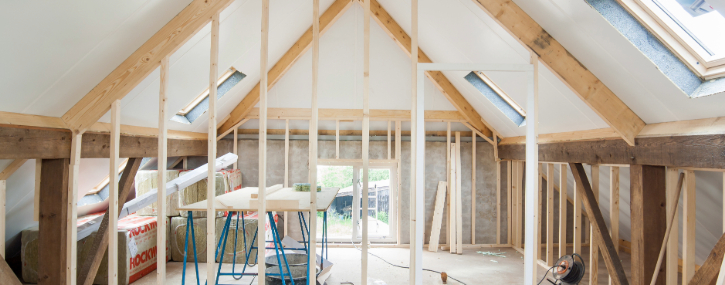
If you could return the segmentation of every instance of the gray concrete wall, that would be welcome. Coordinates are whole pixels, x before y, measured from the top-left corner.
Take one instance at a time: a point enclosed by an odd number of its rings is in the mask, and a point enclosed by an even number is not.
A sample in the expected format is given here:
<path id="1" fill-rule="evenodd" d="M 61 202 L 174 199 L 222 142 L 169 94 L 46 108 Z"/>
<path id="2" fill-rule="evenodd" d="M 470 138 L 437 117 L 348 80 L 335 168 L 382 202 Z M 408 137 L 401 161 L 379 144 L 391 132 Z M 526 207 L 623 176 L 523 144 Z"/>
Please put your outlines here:
<path id="1" fill-rule="evenodd" d="M 496 177 L 492 146 L 487 142 L 477 142 L 476 173 L 477 180 L 476 191 L 476 243 L 496 243 Z M 438 181 L 446 181 L 446 142 L 426 142 L 425 199 L 425 208 L 426 226 L 424 240 L 429 241 Z M 407 244 L 410 240 L 409 230 L 410 196 L 410 141 L 403 141 L 401 145 L 402 149 L 401 190 L 401 209 L 399 209 L 399 226 L 401 230 L 400 243 Z M 471 198 L 472 146 L 470 141 L 461 143 L 462 188 L 463 208 L 463 241 L 467 244 L 471 243 Z M 258 155 L 259 145 L 258 140 L 245 140 L 238 141 L 239 162 L 238 167 L 242 173 L 243 187 L 254 187 L 258 185 Z M 308 183 L 309 142 L 302 140 L 290 140 L 289 183 Z M 284 183 L 284 140 L 267 140 L 267 185 Z M 361 159 L 362 141 L 340 141 L 340 159 Z M 370 141 L 370 159 L 387 159 L 387 141 Z M 335 157 L 335 141 L 319 141 L 318 146 L 318 157 L 326 159 Z M 506 179 L 502 179 L 501 208 L 502 213 L 506 213 Z M 502 214 L 501 241 L 507 242 L 506 214 Z M 447 239 L 447 220 L 444 216 L 440 240 L 443 244 Z M 292 237 L 298 237 L 298 225 L 290 228 Z M 297 225 L 296 215 L 291 215 L 289 223 Z M 502 172 L 502 178 L 506 177 L 506 173 Z"/>

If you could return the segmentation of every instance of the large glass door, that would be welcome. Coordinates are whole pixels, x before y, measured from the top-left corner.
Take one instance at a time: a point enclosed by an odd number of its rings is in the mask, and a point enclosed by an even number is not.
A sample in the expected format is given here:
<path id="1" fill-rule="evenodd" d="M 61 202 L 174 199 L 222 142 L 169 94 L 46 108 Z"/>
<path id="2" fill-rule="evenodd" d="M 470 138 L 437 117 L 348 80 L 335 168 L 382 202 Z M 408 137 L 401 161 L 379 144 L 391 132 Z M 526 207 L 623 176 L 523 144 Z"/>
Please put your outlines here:
<path id="1" fill-rule="evenodd" d="M 362 205 L 362 165 L 355 164 L 346 166 L 332 165 L 318 165 L 318 183 L 324 187 L 341 187 L 339 192 L 328 210 L 328 239 L 333 242 L 339 242 L 360 241 L 362 237 L 362 218 L 368 218 L 368 234 L 371 241 L 384 242 L 395 242 L 397 230 L 396 214 L 397 184 L 396 165 L 378 165 L 370 167 L 368 183 L 368 210 L 363 212 Z M 318 237 L 321 238 L 322 228 L 322 213 L 318 213 L 317 219 Z M 367 215 L 362 214 L 366 211 Z"/>

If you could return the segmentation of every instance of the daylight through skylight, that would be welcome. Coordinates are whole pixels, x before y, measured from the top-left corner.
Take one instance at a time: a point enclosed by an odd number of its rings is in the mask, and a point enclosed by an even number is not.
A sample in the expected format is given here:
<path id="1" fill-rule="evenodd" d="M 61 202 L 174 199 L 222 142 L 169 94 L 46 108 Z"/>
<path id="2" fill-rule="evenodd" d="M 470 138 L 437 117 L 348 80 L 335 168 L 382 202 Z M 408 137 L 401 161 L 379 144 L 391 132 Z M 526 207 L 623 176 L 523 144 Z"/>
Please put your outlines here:
<path id="1" fill-rule="evenodd" d="M 525 119 L 526 114 L 523 108 L 519 105 L 500 88 L 489 78 L 482 72 L 477 71 L 472 71 L 464 77 L 470 83 L 505 115 L 518 126 L 524 126 L 526 122 Z"/>
<path id="2" fill-rule="evenodd" d="M 684 41 L 693 41 L 695 46 L 690 44 L 691 48 L 704 52 L 703 57 L 708 61 L 720 58 L 725 57 L 725 37 L 722 35 L 725 30 L 725 19 L 719 12 L 715 10 L 703 0 L 646 0 L 654 4 L 668 19 L 662 20 L 671 20 L 677 28 L 681 29 L 689 38 Z"/>
<path id="3" fill-rule="evenodd" d="M 193 122 L 202 114 L 208 110 L 208 102 L 209 90 L 208 88 L 175 115 L 171 120 L 185 124 L 189 124 Z M 225 95 L 233 87 L 239 83 L 246 75 L 238 71 L 232 67 L 222 75 L 218 81 L 217 98 L 218 99 Z"/>

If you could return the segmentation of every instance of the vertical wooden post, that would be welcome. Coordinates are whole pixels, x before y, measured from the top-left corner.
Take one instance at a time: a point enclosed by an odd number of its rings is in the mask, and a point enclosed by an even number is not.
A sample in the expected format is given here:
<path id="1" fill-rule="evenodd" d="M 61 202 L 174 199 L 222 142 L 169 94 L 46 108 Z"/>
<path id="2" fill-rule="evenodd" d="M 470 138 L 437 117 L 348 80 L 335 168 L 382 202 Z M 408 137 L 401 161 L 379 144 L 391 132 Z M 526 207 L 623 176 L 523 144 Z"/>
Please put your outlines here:
<path id="1" fill-rule="evenodd" d="M 682 284 L 688 284 L 694 275 L 695 271 L 696 226 L 696 178 L 693 170 L 685 170 L 686 177 L 685 180 L 686 184 L 683 196 L 683 237 L 682 260 L 683 258 L 682 273 L 683 279 Z"/>
<path id="2" fill-rule="evenodd" d="M 679 243 L 679 218 L 672 219 L 671 232 L 668 239 L 664 269 L 665 267 L 665 277 L 666 285 L 677 285 L 678 281 Z M 677 187 L 678 181 L 679 170 L 669 166 L 666 171 L 666 187 L 667 211 L 667 215 L 669 218 L 674 210 L 675 214 L 675 217 L 679 216 L 678 209 L 679 208 L 673 207 L 679 201 L 679 197 L 674 197 L 678 191 Z"/>
<path id="3" fill-rule="evenodd" d="M 260 90 L 259 111 L 260 116 L 259 123 L 259 163 L 258 172 L 259 170 L 258 183 L 258 201 L 260 201 L 258 212 L 259 217 L 257 230 L 260 235 L 265 233 L 267 221 L 266 216 L 266 185 L 266 178 L 267 122 L 268 67 L 268 44 L 269 22 L 269 0 L 262 0 L 261 31 L 260 70 Z M 265 270 L 259 270 L 257 279 L 260 285 L 264 285 L 266 282 Z M 266 241 L 262 238 L 257 238 L 257 248 L 265 248 Z M 258 260 L 265 260 L 265 250 L 258 250 Z M 314 244 L 311 240 L 310 247 Z"/>
<path id="4" fill-rule="evenodd" d="M 594 285 L 598 283 L 599 251 L 599 247 L 600 241 L 596 238 L 594 233 L 595 229 L 595 225 L 592 223 L 590 223 L 590 263 L 589 261 L 590 269 L 589 271 L 590 275 L 590 284 Z M 591 183 L 592 191 L 595 197 L 596 202 L 598 203 L 599 197 L 599 187 L 600 183 L 599 176 L 599 165 L 591 165 Z"/>
<path id="5" fill-rule="evenodd" d="M 5 253 L 5 241 L 6 215 L 5 213 L 6 209 L 6 204 L 7 180 L 0 180 L 0 255 L 0 259 L 4 259 L 6 254 Z"/>
<path id="6" fill-rule="evenodd" d="M 216 114 L 218 67 L 219 37 L 219 12 L 212 17 L 211 26 L 211 39 L 209 89 L 208 130 L 208 169 L 207 198 L 207 245 L 207 280 L 210 284 L 215 278 L 215 271 L 213 270 L 215 263 L 215 253 L 214 249 L 216 241 L 215 228 L 215 220 L 216 212 L 214 203 L 215 197 L 215 185 L 216 139 L 217 121 Z M 264 231 L 260 231 L 260 236 L 264 236 Z M 266 114 L 260 113 L 260 117 L 263 115 L 266 120 Z M 264 216 L 260 214 L 260 220 Z M 260 281 L 264 278 L 260 276 Z"/>
<path id="7" fill-rule="evenodd" d="M 339 152 L 340 154 L 339 146 L 340 130 L 339 125 L 340 121 L 338 120 L 336 120 L 336 143 L 335 158 L 338 159 L 339 159 Z"/>
<path id="8" fill-rule="evenodd" d="M 525 243 L 526 245 L 524 257 L 524 284 L 534 284 L 538 282 L 537 267 L 537 258 L 535 244 L 535 239 L 539 230 L 537 221 L 539 216 L 538 199 L 539 180 L 540 176 L 538 172 L 538 65 L 538 56 L 532 52 L 531 55 L 531 63 L 535 70 L 528 75 L 527 114 L 526 139 L 526 220 Z"/>
<path id="9" fill-rule="evenodd" d="M 546 255 L 547 253 L 546 260 L 548 265 L 553 266 L 556 260 L 554 254 L 554 189 L 554 164 L 549 163 L 547 166 L 547 207 L 546 205 L 547 213 L 547 233 L 546 240 L 547 244 Z"/>
<path id="10" fill-rule="evenodd" d="M 35 179 L 34 212 L 34 221 L 39 221 L 39 217 L 40 197 L 40 186 L 42 166 L 42 159 L 36 159 L 35 162 Z"/>
<path id="11" fill-rule="evenodd" d="M 582 241 L 582 213 L 581 209 L 582 199 L 578 188 L 581 187 L 575 180 L 574 185 L 573 223 L 573 253 L 583 254 L 581 247 Z"/>
<path id="12" fill-rule="evenodd" d="M 410 262 L 410 284 L 418 285 L 422 284 L 422 257 L 424 217 L 424 210 L 423 206 L 424 196 L 424 181 L 425 165 L 424 158 L 425 136 L 424 121 L 423 82 L 419 82 L 419 78 L 422 78 L 422 71 L 418 71 L 418 0 L 411 0 L 411 90 L 411 177 L 410 196 L 411 200 L 410 219 L 411 235 Z M 366 0 L 366 10 L 369 13 L 370 0 Z"/>
<path id="13" fill-rule="evenodd" d="M 620 184 L 619 175 L 619 167 L 613 166 L 610 169 L 610 232 L 615 249 L 615 251 L 619 252 L 619 182 Z M 613 281 L 611 275 L 609 278 L 609 284 L 611 285 Z"/>
<path id="14" fill-rule="evenodd" d="M 455 165 L 457 164 L 456 147 L 456 143 L 452 143 L 450 146 L 450 170 L 449 175 L 450 179 L 449 184 L 451 188 L 449 188 L 450 196 L 449 219 L 450 217 L 449 224 L 451 229 L 449 233 L 450 247 L 450 253 L 457 253 L 457 201 L 457 189 L 456 191 L 457 184 L 456 169 Z"/>
<path id="15" fill-rule="evenodd" d="M 158 229 L 156 238 L 157 250 L 156 256 L 157 262 L 157 284 L 162 285 L 166 283 L 166 232 L 165 230 L 167 222 L 166 211 L 166 189 L 165 185 L 167 179 L 166 175 L 167 163 L 167 132 L 166 115 L 169 67 L 169 57 L 167 56 L 161 61 L 160 70 L 160 83 L 159 102 L 158 125 L 158 150 L 157 205 L 157 227 Z M 234 152 L 236 155 L 237 149 L 237 130 L 235 127 L 234 132 Z M 214 138 L 217 136 L 209 136 Z"/>
<path id="16" fill-rule="evenodd" d="M 118 237 L 117 232 L 119 211 L 118 210 L 119 201 L 118 192 L 118 166 L 119 154 L 120 132 L 120 100 L 117 100 L 112 103 L 111 114 L 110 158 L 109 187 L 109 206 L 108 210 L 109 216 L 109 223 L 108 268 L 108 285 L 114 285 L 118 284 Z"/>
<path id="17" fill-rule="evenodd" d="M 472 169 L 471 173 L 472 177 L 471 192 L 471 244 L 476 244 L 475 231 L 476 233 L 476 139 L 477 137 L 476 132 L 472 132 Z M 496 193 L 497 197 L 496 212 L 497 221 L 496 238 L 496 243 L 499 244 L 500 242 L 500 231 L 501 233 L 500 224 L 500 163 L 495 159 L 496 167 L 496 180 L 497 178 L 496 184 L 497 188 Z"/>
<path id="18" fill-rule="evenodd" d="M 68 221 L 66 217 L 67 208 L 70 165 L 70 159 L 44 159 L 42 163 L 42 172 L 40 192 L 38 251 L 38 284 L 42 285 L 59 284 L 66 284 L 66 255 L 69 248 L 66 234 Z"/>
<path id="19" fill-rule="evenodd" d="M 310 205 L 309 216 L 310 224 L 309 247 L 308 264 L 315 264 L 317 260 L 316 257 L 316 246 L 317 236 L 316 232 L 317 226 L 317 170 L 318 148 L 318 102 L 319 62 L 319 0 L 313 0 L 312 55 L 312 63 L 311 118 L 309 123 L 310 129 L 309 135 L 310 153 L 309 163 L 310 171 Z M 307 279 L 310 284 L 316 284 L 316 274 L 315 270 L 309 270 Z M 363 161 L 367 156 L 365 137 L 365 123 L 363 123 Z M 364 242 L 363 249 L 368 244 Z M 363 256 L 364 261 L 368 255 Z M 366 238 L 366 232 L 362 235 Z M 363 267 L 366 271 L 366 263 Z"/>
<path id="20" fill-rule="evenodd" d="M 235 127 L 233 133 L 234 138 L 233 141 L 233 153 L 238 156 L 238 128 L 240 127 Z M 232 169 L 238 169 L 238 159 L 234 161 Z"/>
<path id="21" fill-rule="evenodd" d="M 462 208 L 462 190 L 461 171 L 462 173 L 461 164 L 461 139 L 460 132 L 455 132 L 456 145 L 455 149 L 456 161 L 455 166 L 456 185 L 455 189 L 456 193 L 456 214 L 455 212 L 456 220 L 456 254 L 462 254 L 463 250 L 463 226 L 462 217 L 463 213 Z"/>
<path id="22" fill-rule="evenodd" d="M 512 232 L 512 201 L 511 203 L 512 195 L 512 167 L 513 161 L 508 161 L 506 165 L 507 165 L 507 194 L 507 240 L 509 245 L 513 245 Z"/>
<path id="23" fill-rule="evenodd" d="M 559 257 L 567 255 L 567 209 L 568 205 L 567 176 L 568 168 L 566 164 L 560 164 L 559 194 L 559 206 Z"/>
<path id="24" fill-rule="evenodd" d="M 455 216 L 453 212 L 454 202 L 453 200 L 454 194 L 452 191 L 453 187 L 454 187 L 451 174 L 452 173 L 451 168 L 451 124 L 450 122 L 447 123 L 446 140 L 446 164 L 447 186 L 448 192 L 446 204 L 448 210 L 446 211 L 447 217 L 447 232 L 448 236 L 446 240 L 446 243 L 449 247 L 451 253 L 455 251 L 453 245 L 455 244 L 453 240 L 455 236 L 455 232 L 454 228 L 455 224 L 453 219 Z"/>
<path id="25" fill-rule="evenodd" d="M 387 122 L 387 159 L 390 160 L 392 156 L 392 152 L 391 135 L 391 122 L 389 119 Z"/>
<path id="26" fill-rule="evenodd" d="M 400 238 L 401 236 L 401 219 L 400 214 L 402 199 L 401 195 L 402 181 L 401 175 L 402 173 L 402 167 L 401 163 L 402 161 L 401 154 L 402 144 L 401 121 L 395 121 L 395 156 L 397 169 L 396 190 L 397 203 L 396 212 L 397 227 L 396 228 L 396 240 L 398 245 L 401 244 Z"/>
<path id="27" fill-rule="evenodd" d="M 666 171 L 664 166 L 630 165 L 630 203 L 632 238 L 631 268 L 632 284 L 649 284 L 654 272 L 667 225 L 666 216 Z M 665 284 L 664 279 L 659 277 L 656 284 Z M 659 276 L 664 276 L 664 267 L 660 267 Z"/>
<path id="28" fill-rule="evenodd" d="M 285 188 L 289 187 L 289 119 L 285 119 L 285 141 L 284 146 L 285 150 L 284 159 L 285 159 L 284 164 L 284 186 Z M 289 235 L 288 218 L 288 212 L 284 212 L 284 228 L 285 236 Z M 336 154 L 337 156 L 337 151 Z"/>
<path id="29" fill-rule="evenodd" d="M 66 284 L 76 284 L 77 272 L 77 242 L 77 214 L 78 180 L 80 173 L 81 147 L 82 143 L 82 133 L 74 132 L 71 144 L 71 153 L 69 173 L 68 196 L 67 213 L 67 227 L 66 231 L 68 246 L 68 250 L 66 253 Z"/>

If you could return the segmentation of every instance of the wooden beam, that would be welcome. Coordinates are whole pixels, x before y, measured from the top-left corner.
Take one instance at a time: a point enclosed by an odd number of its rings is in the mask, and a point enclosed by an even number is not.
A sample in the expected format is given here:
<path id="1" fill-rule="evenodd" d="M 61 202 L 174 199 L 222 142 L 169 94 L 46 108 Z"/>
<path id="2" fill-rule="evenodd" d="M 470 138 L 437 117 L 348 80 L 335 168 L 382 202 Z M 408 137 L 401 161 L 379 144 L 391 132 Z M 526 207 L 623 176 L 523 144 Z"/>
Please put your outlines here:
<path id="1" fill-rule="evenodd" d="M 93 238 L 90 252 L 93 253 L 83 261 L 78 277 L 79 283 L 85 285 L 92 285 L 104 256 L 107 251 L 107 247 L 109 242 L 109 215 L 107 211 L 104 215 L 98 230 Z M 134 183 L 134 179 L 141 165 L 142 158 L 130 158 L 124 169 L 119 182 L 119 194 L 118 198 L 125 201 L 129 194 Z M 118 211 L 120 211 L 123 205 L 119 203 Z"/>
<path id="2" fill-rule="evenodd" d="M 619 205 L 620 195 L 619 197 L 620 176 L 619 167 L 613 166 L 610 169 L 610 234 L 612 238 L 615 249 L 615 251 L 619 252 L 619 212 L 620 210 Z M 612 280 L 611 275 L 608 281 L 610 285 L 612 284 Z M 674 254 L 677 254 L 676 250 Z"/>
<path id="3" fill-rule="evenodd" d="M 534 73 L 527 77 L 527 116 L 530 120 L 526 127 L 526 145 L 525 154 L 526 170 L 525 197 L 526 201 L 525 222 L 525 244 L 530 245 L 524 248 L 525 252 L 524 257 L 524 284 L 532 284 L 538 282 L 537 266 L 540 248 L 538 248 L 539 242 L 535 239 L 540 233 L 539 223 L 540 215 L 539 201 L 540 193 L 539 183 L 540 179 L 539 170 L 538 141 L 537 142 L 539 117 L 538 102 L 538 58 L 535 54 L 531 53 L 530 63 L 534 66 Z M 532 244 L 536 244 L 536 248 L 533 247 Z"/>
<path id="4" fill-rule="evenodd" d="M 570 163 L 574 178 L 578 186 L 577 191 L 582 197 L 583 202 L 588 215 L 594 228 L 594 234 L 597 240 L 601 242 L 600 247 L 602 255 L 609 273 L 613 278 L 613 284 L 622 285 L 627 285 L 628 283 L 621 261 L 615 249 L 602 215 L 595 198 L 582 164 L 576 163 Z"/>
<path id="5" fill-rule="evenodd" d="M 660 166 L 725 169 L 725 135 L 702 135 L 700 136 L 685 136 L 638 138 L 636 146 L 632 147 L 619 140 L 605 140 L 578 142 L 568 142 L 539 144 L 539 160 L 550 162 L 572 162 L 592 164 L 638 164 Z M 504 159 L 520 160 L 524 158 L 524 145 L 501 145 L 499 149 L 499 156 Z M 669 155 L 661 155 L 665 152 Z"/>
<path id="6" fill-rule="evenodd" d="M 507 199 L 507 214 L 507 244 L 513 245 L 512 230 L 513 223 L 512 222 L 513 213 L 512 204 L 512 166 L 514 162 L 508 161 L 506 164 L 507 174 L 506 181 L 507 187 L 506 191 Z"/>
<path id="7" fill-rule="evenodd" d="M 0 172 L 0 180 L 6 180 L 22 166 L 27 160 L 28 159 L 16 159 L 8 165 L 5 169 Z"/>
<path id="8" fill-rule="evenodd" d="M 6 204 L 7 196 L 6 198 L 7 190 L 7 180 L 0 180 L 0 255 L 5 256 L 5 239 L 6 235 L 5 231 L 6 227 Z"/>
<path id="9" fill-rule="evenodd" d="M 310 27 L 280 59 L 267 73 L 268 82 L 267 88 L 271 89 L 312 45 L 312 27 Z M 218 134 L 228 133 L 229 130 L 244 118 L 259 101 L 260 97 L 260 84 L 257 84 L 231 112 L 228 120 L 218 128 Z M 323 35 L 332 24 L 336 22 L 353 3 L 349 0 L 337 0 L 320 16 L 320 35 Z"/>
<path id="10" fill-rule="evenodd" d="M 42 166 L 42 160 L 40 159 L 35 159 L 35 175 L 34 208 L 34 221 L 39 221 L 39 211 L 40 203 L 39 199 L 40 195 L 40 186 Z"/>
<path id="11" fill-rule="evenodd" d="M 22 285 L 22 284 L 18 278 L 9 266 L 5 260 L 4 256 L 0 254 L 0 283 L 2 284 L 13 285 Z"/>
<path id="12" fill-rule="evenodd" d="M 340 130 L 339 126 L 340 120 L 336 120 L 335 141 L 336 139 L 335 158 L 338 159 L 339 159 L 340 150 L 339 149 Z M 288 130 L 289 132 L 288 128 L 286 134 L 288 134 Z M 288 119 L 287 122 L 289 121 Z"/>
<path id="13" fill-rule="evenodd" d="M 53 159 L 51 160 L 43 160 L 40 194 L 40 212 L 38 246 L 38 284 L 43 285 L 57 284 L 70 285 L 66 283 L 66 254 L 69 243 L 66 239 L 67 224 L 67 209 L 70 159 Z"/>
<path id="14" fill-rule="evenodd" d="M 460 132 L 456 132 L 455 135 L 456 142 L 455 147 L 456 162 L 454 166 L 456 179 L 455 181 L 456 185 L 455 189 L 456 193 L 456 236 L 457 242 L 456 253 L 460 255 L 463 253 L 463 222 L 462 199 L 462 176 L 461 147 Z"/>
<path id="15" fill-rule="evenodd" d="M 682 284 L 689 284 L 695 273 L 696 241 L 696 181 L 695 172 L 691 170 L 685 170 L 686 180 L 686 184 L 683 195 L 683 227 L 682 260 L 683 258 Z"/>
<path id="16" fill-rule="evenodd" d="M 44 116 L 25 114 L 6 112 L 0 112 L 0 125 L 12 126 L 19 128 L 40 128 L 70 130 L 60 118 Z M 131 136 L 156 137 L 159 132 L 156 128 L 134 126 L 128 125 L 121 125 L 121 134 Z M 190 140 L 206 139 L 206 133 L 202 133 L 172 130 L 168 132 L 170 138 L 175 139 L 192 139 Z M 110 123 L 95 122 L 86 132 L 105 133 L 110 133 Z"/>
<path id="17" fill-rule="evenodd" d="M 454 195 L 452 191 L 454 186 L 452 183 L 453 175 L 452 177 L 453 172 L 451 170 L 452 161 L 451 150 L 451 123 L 449 122 L 447 123 L 446 138 L 446 168 L 447 186 L 448 192 L 446 202 L 447 209 L 446 214 L 447 228 L 446 226 L 447 234 L 446 243 L 452 250 L 456 247 L 452 246 L 456 243 L 452 242 L 455 235 L 453 231 L 453 228 L 455 224 L 452 219 L 453 211 L 454 204 L 452 203 Z"/>
<path id="18" fill-rule="evenodd" d="M 84 132 L 108 111 L 114 101 L 122 99 L 126 95 L 159 66 L 162 59 L 172 54 L 207 24 L 212 16 L 220 12 L 230 4 L 232 0 L 194 0 L 139 48 L 62 116 L 63 120 L 69 128 L 80 132 Z"/>
<path id="19" fill-rule="evenodd" d="M 397 173 L 396 180 L 396 195 L 397 199 L 396 216 L 395 214 L 397 220 L 396 235 L 397 244 L 400 244 L 401 238 L 401 231 L 402 229 L 401 224 L 402 218 L 400 213 L 402 201 L 401 195 L 402 189 L 402 165 L 401 160 L 402 140 L 401 129 L 402 125 L 401 121 L 395 121 L 395 159 L 397 163 L 396 168 Z"/>
<path id="20" fill-rule="evenodd" d="M 256 88 L 258 88 L 257 99 L 251 98 L 255 102 L 248 107 L 259 103 L 260 112 L 259 127 L 258 177 L 258 185 L 259 189 L 266 189 L 267 145 L 267 138 L 266 134 L 267 124 L 267 99 L 269 85 L 268 78 L 272 77 L 272 82 L 275 81 L 274 76 L 267 73 L 268 64 L 269 12 L 269 0 L 262 0 L 261 29 L 260 68 L 260 81 Z M 237 117 L 235 114 L 240 107 L 242 112 L 248 111 L 244 105 L 247 98 L 256 95 L 251 91 L 232 112 L 229 116 L 233 117 L 228 121 L 225 124 L 242 120 L 241 116 Z M 257 213 L 263 216 L 267 214 L 266 203 L 266 191 L 259 191 L 259 204 Z M 257 229 L 258 233 L 266 232 L 267 223 L 266 218 L 259 217 Z M 258 284 L 263 285 L 266 283 L 265 270 L 259 270 L 258 275 Z M 266 243 L 265 239 L 257 238 L 257 248 L 266 248 Z M 258 260 L 265 260 L 265 250 L 258 250 Z M 212 249 L 214 236 L 210 236 L 211 241 L 207 248 L 211 251 Z M 289 61 L 289 65 L 293 64 L 299 55 L 295 55 Z M 285 58 L 290 52 L 289 50 L 279 62 L 285 62 Z M 279 76 L 289 67 L 285 67 L 278 72 Z M 303 49 L 299 51 L 300 55 L 309 45 L 309 41 Z M 213 208 L 213 203 L 209 203 L 209 208 Z M 226 131 L 222 125 L 221 132 Z M 211 167 L 209 173 L 214 172 Z M 310 40 L 311 42 L 311 30 L 310 32 Z M 311 222 L 314 217 L 310 217 Z"/>
<path id="21" fill-rule="evenodd" d="M 363 109 L 324 109 L 320 108 L 318 115 L 320 120 L 351 121 L 362 121 L 363 117 Z M 307 108 L 269 108 L 267 118 L 281 120 L 285 119 L 296 120 L 310 120 L 311 116 L 311 109 Z M 411 110 L 398 110 L 370 109 L 370 121 L 388 121 L 393 120 L 410 121 Z M 446 111 L 426 110 L 425 115 L 425 120 L 433 122 L 466 122 L 465 118 L 457 111 Z M 259 112 L 258 108 L 253 108 L 244 118 L 251 119 L 259 119 Z"/>
<path id="22" fill-rule="evenodd" d="M 437 252 L 439 243 L 440 233 L 445 203 L 446 189 L 446 181 L 439 181 L 437 189 L 435 203 L 435 207 L 433 217 L 431 233 L 428 246 L 428 250 L 432 252 Z"/>
<path id="23" fill-rule="evenodd" d="M 488 1 L 478 0 L 473 0 L 482 10 L 486 12 L 514 37 L 535 53 L 541 57 L 541 61 L 566 84 L 595 112 L 630 145 L 635 145 L 634 138 L 646 124 L 637 115 L 602 82 L 590 71 L 584 66 L 555 39 L 513 1 L 499 0 Z"/>
<path id="24" fill-rule="evenodd" d="M 671 234 L 675 219 L 677 218 L 675 209 L 677 208 L 680 195 L 684 179 L 684 173 L 679 175 L 675 193 L 670 193 L 669 189 L 672 186 L 667 185 L 668 190 L 666 194 L 667 206 L 666 204 L 667 218 L 667 226 L 659 254 L 657 259 L 657 263 L 651 280 L 650 285 L 655 285 L 659 276 L 662 263 L 666 248 L 668 246 L 669 238 Z M 665 282 L 660 282 L 660 284 L 666 284 L 666 279 Z M 670 201 L 674 201 L 674 203 L 670 203 Z"/>
<path id="25" fill-rule="evenodd" d="M 362 136 L 362 130 L 340 130 L 339 136 Z M 289 135 L 309 135 L 309 129 L 289 129 Z M 446 137 L 446 131 L 426 131 L 425 134 L 428 137 Z M 387 135 L 387 131 L 383 130 L 370 130 L 370 137 L 382 137 Z M 285 135 L 285 129 L 267 129 L 267 135 Z M 332 136 L 336 136 L 336 130 L 318 130 L 318 135 Z M 254 134 L 258 134 L 258 129 L 239 129 L 239 134 L 243 134 L 247 135 Z M 401 131 L 401 136 L 410 136 L 412 132 L 408 131 Z M 461 131 L 461 136 L 468 136 L 472 135 L 472 132 Z"/>
<path id="26" fill-rule="evenodd" d="M 697 270 L 695 274 L 688 284 L 690 285 L 707 284 L 711 284 L 719 279 L 719 272 L 721 272 L 721 265 L 723 261 L 723 257 L 725 254 L 725 233 L 719 239 L 715 246 L 711 251 L 707 258 L 699 270 Z"/>
<path id="27" fill-rule="evenodd" d="M 666 172 L 664 167 L 644 165 L 630 165 L 630 208 L 632 224 L 632 283 L 637 284 L 649 284 L 655 269 L 660 248 L 667 228 L 666 214 Z M 659 279 L 657 284 L 664 284 L 664 279 Z M 660 274 L 664 274 L 664 270 L 661 270 Z"/>
<path id="28" fill-rule="evenodd" d="M 582 226 L 583 226 L 582 219 L 582 211 L 581 207 L 582 203 L 582 195 L 580 191 L 581 185 L 574 178 L 574 191 L 573 216 L 573 253 L 582 253 L 582 233 L 583 235 Z M 572 174 L 574 174 L 574 170 L 572 168 Z"/>
<path id="29" fill-rule="evenodd" d="M 472 136 L 472 152 L 471 189 L 471 244 L 476 244 L 476 212 L 477 214 L 476 205 L 476 158 L 477 154 L 476 147 L 476 135 L 475 132 Z M 496 244 L 500 244 L 501 225 L 500 196 L 500 169 L 501 165 L 499 161 L 495 161 L 496 169 Z"/>
<path id="30" fill-rule="evenodd" d="M 211 180 L 215 175 L 216 155 L 217 107 L 216 108 L 218 83 L 217 82 L 218 74 L 220 13 L 218 12 L 211 15 L 210 50 L 209 96 L 208 97 L 209 107 L 207 112 L 208 116 L 208 150 L 207 154 L 208 162 L 208 176 Z M 214 268 L 216 263 L 214 248 L 216 244 L 216 226 L 215 219 L 207 218 L 206 229 L 206 241 L 207 269 Z M 214 204 L 215 190 L 216 183 L 207 183 L 206 195 L 207 199 L 206 217 L 215 217 L 216 213 Z M 267 57 L 266 46 L 267 45 L 266 38 L 268 28 L 263 22 L 262 28 L 262 57 Z M 263 21 L 268 15 L 268 0 L 264 0 L 262 5 L 263 15 Z M 215 280 L 216 272 L 213 270 L 207 270 L 207 280 Z M 266 212 L 260 210 L 259 215 L 259 220 L 263 220 Z M 260 280 L 264 280 L 263 273 L 260 273 Z M 265 189 L 266 185 L 259 185 L 260 189 Z M 264 204 L 264 195 L 261 195 L 262 204 Z M 266 64 L 262 64 L 261 67 L 266 69 Z M 267 178 L 261 175 L 262 179 Z M 259 191 L 260 194 L 266 191 Z M 263 249 L 259 252 L 266 252 Z M 265 150 L 260 149 L 260 152 Z"/>
<path id="31" fill-rule="evenodd" d="M 450 253 L 456 253 L 458 244 L 457 243 L 457 208 L 456 210 L 457 202 L 457 195 L 456 170 L 457 158 L 455 149 L 457 144 L 451 142 L 450 147 L 450 158 L 449 175 L 448 175 L 450 179 L 448 183 L 450 188 L 449 189 L 449 235 L 449 243 Z"/>
<path id="32" fill-rule="evenodd" d="M 449 101 L 474 128 L 480 131 L 487 137 L 491 137 L 493 133 L 491 129 L 486 126 L 483 119 L 473 107 L 463 96 L 441 71 L 425 71 L 426 75 L 446 97 Z M 417 44 L 413 45 L 412 39 L 395 20 L 381 5 L 377 0 L 370 0 L 372 3 L 371 7 L 374 18 L 383 29 L 398 45 L 406 54 L 412 58 L 418 58 L 417 62 L 424 63 L 432 63 L 432 61 L 421 49 L 417 48 Z"/>
<path id="33" fill-rule="evenodd" d="M 66 130 L 54 129 L 31 129 L 0 126 L 0 159 L 49 159 L 70 158 L 72 137 L 72 133 Z M 120 157 L 154 157 L 158 152 L 157 138 L 128 136 L 121 135 Z M 86 132 L 84 136 L 81 151 L 81 158 L 109 158 L 109 151 L 110 135 Z M 169 156 L 206 156 L 207 141 L 203 140 L 190 140 L 168 139 Z"/>

